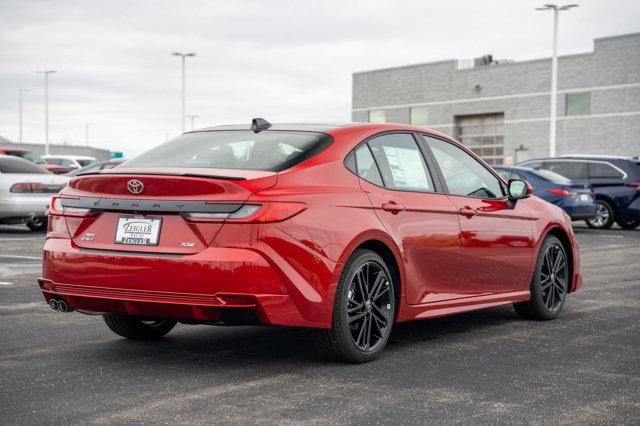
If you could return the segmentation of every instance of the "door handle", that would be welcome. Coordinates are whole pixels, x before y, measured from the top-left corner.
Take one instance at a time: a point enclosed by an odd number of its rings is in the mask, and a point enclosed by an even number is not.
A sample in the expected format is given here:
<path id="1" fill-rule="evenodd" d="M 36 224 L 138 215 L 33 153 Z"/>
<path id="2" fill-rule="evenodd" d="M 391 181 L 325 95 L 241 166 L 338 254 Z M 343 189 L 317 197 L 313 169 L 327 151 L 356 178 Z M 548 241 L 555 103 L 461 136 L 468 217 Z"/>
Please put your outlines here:
<path id="1" fill-rule="evenodd" d="M 465 216 L 470 217 L 474 216 L 478 214 L 478 211 L 468 206 L 466 206 L 464 207 L 459 209 L 459 214 Z"/>
<path id="2" fill-rule="evenodd" d="M 396 213 L 405 210 L 405 206 L 396 203 L 392 201 L 391 201 L 387 203 L 383 203 L 381 207 L 383 209 L 382 210 Z"/>

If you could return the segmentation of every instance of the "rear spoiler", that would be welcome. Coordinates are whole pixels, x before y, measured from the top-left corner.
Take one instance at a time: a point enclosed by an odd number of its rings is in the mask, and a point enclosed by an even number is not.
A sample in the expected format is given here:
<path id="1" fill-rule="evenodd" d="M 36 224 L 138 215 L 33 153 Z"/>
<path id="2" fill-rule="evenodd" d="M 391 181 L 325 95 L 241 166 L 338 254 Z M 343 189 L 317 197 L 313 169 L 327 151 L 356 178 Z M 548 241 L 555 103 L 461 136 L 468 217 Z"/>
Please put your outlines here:
<path id="1" fill-rule="evenodd" d="M 75 176 L 102 175 L 146 175 L 169 176 L 199 177 L 204 178 L 216 179 L 225 180 L 248 180 L 244 177 L 238 176 L 230 176 L 216 175 L 195 173 L 167 172 L 121 172 L 109 171 L 105 172 L 101 171 L 97 171 L 93 172 L 89 172 L 79 173 Z"/>

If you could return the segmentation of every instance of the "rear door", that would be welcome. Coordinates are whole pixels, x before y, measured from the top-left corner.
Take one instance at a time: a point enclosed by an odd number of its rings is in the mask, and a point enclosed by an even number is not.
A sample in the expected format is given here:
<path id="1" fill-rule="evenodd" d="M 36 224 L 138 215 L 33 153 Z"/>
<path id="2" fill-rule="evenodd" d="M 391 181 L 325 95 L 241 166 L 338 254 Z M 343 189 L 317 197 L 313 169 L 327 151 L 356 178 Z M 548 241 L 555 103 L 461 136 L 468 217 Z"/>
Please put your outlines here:
<path id="1" fill-rule="evenodd" d="M 404 287 L 407 304 L 417 304 L 459 297 L 456 271 L 460 250 L 458 235 L 459 228 L 455 206 L 439 189 L 428 167 L 422 152 L 416 141 L 415 136 L 410 133 L 387 133 L 370 139 L 356 149 L 356 160 L 358 173 L 361 178 L 361 187 L 370 199 L 376 214 L 403 253 L 406 283 Z"/>
<path id="2" fill-rule="evenodd" d="M 533 255 L 533 249 L 531 215 L 523 199 L 512 208 L 508 203 L 502 183 L 489 169 L 464 150 L 451 142 L 425 135 L 424 138 L 439 168 L 439 172 L 448 192 L 450 200 L 456 207 L 460 225 L 461 256 L 456 266 L 456 271 L 460 277 L 462 287 L 469 293 L 495 293 L 525 290 L 529 288 L 530 273 Z"/>

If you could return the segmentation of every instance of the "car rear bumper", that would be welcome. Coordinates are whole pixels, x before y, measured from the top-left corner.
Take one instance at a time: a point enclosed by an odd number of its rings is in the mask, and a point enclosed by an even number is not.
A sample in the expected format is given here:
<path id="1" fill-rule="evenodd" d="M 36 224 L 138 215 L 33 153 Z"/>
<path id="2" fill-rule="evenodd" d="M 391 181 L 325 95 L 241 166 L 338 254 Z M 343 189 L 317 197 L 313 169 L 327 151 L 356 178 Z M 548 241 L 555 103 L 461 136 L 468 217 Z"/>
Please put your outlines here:
<path id="1" fill-rule="evenodd" d="M 48 207 L 53 194 L 43 193 L 45 194 L 29 194 L 28 196 L 20 195 L 13 196 L 9 198 L 0 200 L 0 219 L 13 218 L 43 217 L 47 215 Z"/>
<path id="2" fill-rule="evenodd" d="M 566 204 L 561 206 L 566 213 L 570 216 L 572 220 L 577 220 L 593 218 L 596 214 L 596 207 L 595 202 L 590 204 Z"/>
<path id="3" fill-rule="evenodd" d="M 201 322 L 218 322 L 227 310 L 250 310 L 263 324 L 324 328 L 330 327 L 330 318 L 318 311 L 318 306 L 328 304 L 317 294 L 309 293 L 308 283 L 288 279 L 292 272 L 286 267 L 280 268 L 269 258 L 257 250 L 241 248 L 211 247 L 195 255 L 157 255 L 77 248 L 69 239 L 50 238 L 46 241 L 43 256 L 43 276 L 38 281 L 47 302 L 54 296 L 63 297 L 73 309 L 97 312 L 107 312 Z"/>

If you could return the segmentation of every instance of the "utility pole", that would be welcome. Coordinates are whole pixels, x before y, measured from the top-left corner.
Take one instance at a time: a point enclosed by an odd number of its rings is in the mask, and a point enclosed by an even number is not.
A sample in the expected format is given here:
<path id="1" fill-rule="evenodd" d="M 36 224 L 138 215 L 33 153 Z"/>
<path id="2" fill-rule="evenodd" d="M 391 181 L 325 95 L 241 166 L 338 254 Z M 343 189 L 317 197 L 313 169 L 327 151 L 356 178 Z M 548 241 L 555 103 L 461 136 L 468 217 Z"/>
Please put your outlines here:
<path id="1" fill-rule="evenodd" d="M 90 126 L 93 124 L 91 123 L 86 123 L 85 126 L 85 142 L 86 146 L 89 146 L 89 134 Z"/>
<path id="2" fill-rule="evenodd" d="M 543 7 L 536 8 L 536 10 L 552 10 L 554 13 L 553 40 L 552 66 L 551 75 L 550 114 L 549 150 L 549 157 L 556 157 L 556 136 L 557 98 L 557 69 L 558 31 L 558 24 L 559 12 L 567 10 L 574 7 L 578 7 L 578 4 L 572 4 L 559 6 L 555 4 L 544 4 Z"/>
<path id="3" fill-rule="evenodd" d="M 49 100 L 48 85 L 49 75 L 58 71 L 52 70 L 47 70 L 45 71 L 38 71 L 36 72 L 44 75 L 45 104 L 45 154 L 48 155 L 49 153 Z"/>
<path id="4" fill-rule="evenodd" d="M 28 92 L 30 90 L 22 88 L 18 88 L 19 100 L 19 143 L 23 143 L 23 93 Z"/>
<path id="5" fill-rule="evenodd" d="M 181 115 L 181 125 L 182 133 L 186 132 L 185 131 L 186 105 L 186 76 L 185 78 L 186 58 L 188 57 L 192 57 L 196 56 L 196 53 L 187 53 L 173 52 L 169 55 L 174 56 L 179 56 L 181 59 Z"/>
<path id="6" fill-rule="evenodd" d="M 200 118 L 199 117 L 198 115 L 187 115 L 188 118 L 190 118 L 190 130 L 193 131 L 194 129 L 194 122 L 196 118 Z"/>

